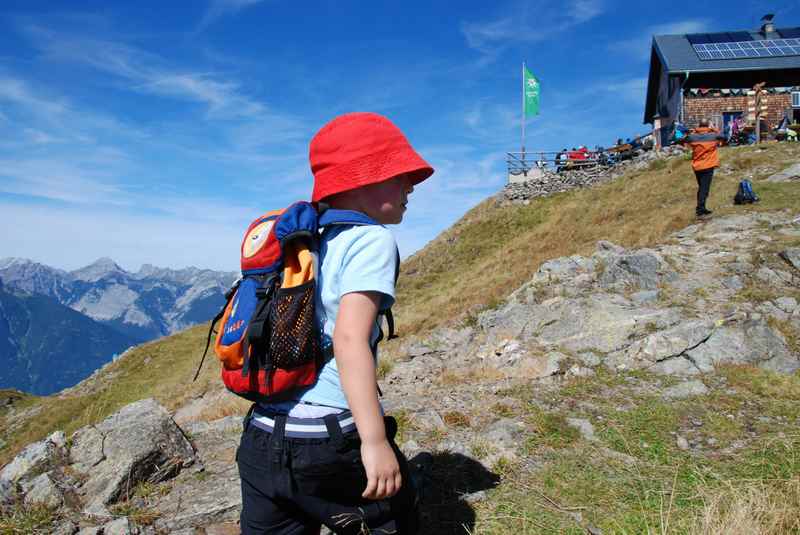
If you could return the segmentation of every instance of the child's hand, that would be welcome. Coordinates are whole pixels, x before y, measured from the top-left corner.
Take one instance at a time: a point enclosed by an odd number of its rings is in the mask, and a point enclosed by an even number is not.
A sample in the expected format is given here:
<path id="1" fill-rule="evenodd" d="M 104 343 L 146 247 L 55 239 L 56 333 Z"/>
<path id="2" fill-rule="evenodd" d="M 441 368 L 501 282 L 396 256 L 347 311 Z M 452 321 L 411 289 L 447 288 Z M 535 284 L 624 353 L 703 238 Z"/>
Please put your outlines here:
<path id="1" fill-rule="evenodd" d="M 362 443 L 361 448 L 361 455 L 368 479 L 367 486 L 361 496 L 367 499 L 378 500 L 391 497 L 399 491 L 402 481 L 398 462 L 394 452 L 386 439 L 374 444 Z"/>

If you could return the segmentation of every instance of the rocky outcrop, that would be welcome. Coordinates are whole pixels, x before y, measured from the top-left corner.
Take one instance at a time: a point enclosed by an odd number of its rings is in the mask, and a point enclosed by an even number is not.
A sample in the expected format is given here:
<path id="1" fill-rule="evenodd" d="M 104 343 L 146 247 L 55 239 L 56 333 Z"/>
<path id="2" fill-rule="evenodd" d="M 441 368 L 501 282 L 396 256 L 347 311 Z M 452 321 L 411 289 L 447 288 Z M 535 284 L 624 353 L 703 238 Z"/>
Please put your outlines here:
<path id="1" fill-rule="evenodd" d="M 641 370 L 663 376 L 669 386 L 656 394 L 670 401 L 703 396 L 709 391 L 704 383 L 721 364 L 742 364 L 787 374 L 800 370 L 800 313 L 796 248 L 780 246 L 781 241 L 800 238 L 800 219 L 789 213 L 747 214 L 706 221 L 675 233 L 661 246 L 633 250 L 602 240 L 592 255 L 559 258 L 543 263 L 535 275 L 497 308 L 480 313 L 475 321 L 460 329 L 442 329 L 424 338 L 406 341 L 385 381 L 392 395 L 387 402 L 389 411 L 400 411 L 409 422 L 408 452 L 417 451 L 437 426 L 447 431 L 447 443 L 437 445 L 462 453 L 473 451 L 489 469 L 504 446 L 486 449 L 480 439 L 493 420 L 479 407 L 502 407 L 506 402 L 501 393 L 510 386 L 535 384 L 559 403 L 569 403 L 558 392 L 558 386 L 565 378 Z M 588 427 L 576 421 L 566 422 L 585 437 L 593 436 Z M 460 428 L 458 414 L 469 415 L 471 426 Z"/>
<path id="2" fill-rule="evenodd" d="M 78 438 L 82 449 L 72 448 L 70 454 L 75 470 L 87 475 L 87 479 L 80 492 L 87 498 L 85 512 L 101 516 L 108 515 L 107 506 L 123 498 L 139 483 L 145 481 L 155 483 L 172 478 L 183 468 L 192 464 L 195 459 L 193 448 L 166 410 L 150 398 L 127 406 L 92 428 L 84 428 Z"/>
<path id="3" fill-rule="evenodd" d="M 0 481 L 15 484 L 41 472 L 56 461 L 58 457 L 63 456 L 66 440 L 63 432 L 58 431 L 53 433 L 45 439 L 29 445 L 0 471 Z"/>
<path id="4" fill-rule="evenodd" d="M 3 502 L 9 503 L 21 499 L 26 505 L 42 505 L 54 509 L 64 506 L 66 515 L 73 515 L 77 519 L 106 525 L 103 533 L 133 533 L 131 529 L 126 528 L 128 520 L 116 518 L 110 509 L 116 502 L 129 500 L 140 483 L 155 484 L 172 479 L 185 468 L 195 463 L 196 457 L 193 447 L 165 409 L 152 399 L 146 399 L 126 406 L 96 425 L 82 428 L 75 432 L 68 443 L 62 431 L 54 433 L 44 440 L 30 445 L 11 461 L 0 473 Z"/>
<path id="5" fill-rule="evenodd" d="M 772 182 L 781 182 L 796 181 L 800 180 L 800 163 L 791 166 L 777 173 L 770 175 L 767 179 L 767 181 Z"/>

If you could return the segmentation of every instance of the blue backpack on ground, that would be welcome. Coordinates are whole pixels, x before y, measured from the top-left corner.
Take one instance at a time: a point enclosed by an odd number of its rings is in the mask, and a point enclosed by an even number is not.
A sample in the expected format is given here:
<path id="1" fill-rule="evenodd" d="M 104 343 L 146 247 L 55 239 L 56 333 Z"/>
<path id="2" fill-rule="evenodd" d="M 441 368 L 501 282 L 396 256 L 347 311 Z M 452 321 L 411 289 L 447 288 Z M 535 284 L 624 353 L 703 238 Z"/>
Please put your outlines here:
<path id="1" fill-rule="evenodd" d="M 747 179 L 744 179 L 740 181 L 737 192 L 734 198 L 734 203 L 738 205 L 743 204 L 748 204 L 757 202 L 760 200 L 753 190 L 751 182 Z"/>

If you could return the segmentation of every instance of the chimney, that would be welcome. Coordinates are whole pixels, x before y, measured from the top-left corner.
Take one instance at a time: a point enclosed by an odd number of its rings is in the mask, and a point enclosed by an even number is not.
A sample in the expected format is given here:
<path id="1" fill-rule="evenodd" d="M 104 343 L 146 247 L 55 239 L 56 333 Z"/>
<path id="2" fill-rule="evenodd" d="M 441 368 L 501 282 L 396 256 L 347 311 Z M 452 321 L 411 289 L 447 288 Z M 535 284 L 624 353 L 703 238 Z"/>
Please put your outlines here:
<path id="1" fill-rule="evenodd" d="M 761 28 L 761 32 L 765 39 L 769 39 L 771 34 L 775 33 L 775 27 L 773 23 L 774 14 L 767 14 L 762 17 L 761 21 L 762 25 Z"/>

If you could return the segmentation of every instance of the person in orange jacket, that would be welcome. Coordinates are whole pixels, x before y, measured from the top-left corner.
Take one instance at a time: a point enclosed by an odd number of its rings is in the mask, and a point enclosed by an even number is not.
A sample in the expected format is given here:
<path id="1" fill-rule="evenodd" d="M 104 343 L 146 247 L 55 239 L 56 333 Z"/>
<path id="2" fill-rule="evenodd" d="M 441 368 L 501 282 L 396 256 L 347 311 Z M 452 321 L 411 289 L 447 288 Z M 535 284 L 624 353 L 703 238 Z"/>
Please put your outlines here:
<path id="1" fill-rule="evenodd" d="M 698 128 L 693 130 L 682 141 L 690 146 L 692 150 L 692 167 L 695 173 L 698 185 L 696 213 L 698 217 L 710 215 L 712 211 L 707 209 L 705 204 L 710 191 L 714 170 L 719 164 L 719 158 L 717 148 L 719 144 L 725 138 L 716 129 L 710 128 L 708 119 L 700 119 Z"/>

